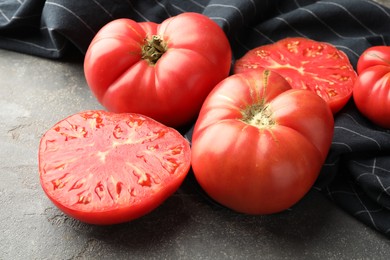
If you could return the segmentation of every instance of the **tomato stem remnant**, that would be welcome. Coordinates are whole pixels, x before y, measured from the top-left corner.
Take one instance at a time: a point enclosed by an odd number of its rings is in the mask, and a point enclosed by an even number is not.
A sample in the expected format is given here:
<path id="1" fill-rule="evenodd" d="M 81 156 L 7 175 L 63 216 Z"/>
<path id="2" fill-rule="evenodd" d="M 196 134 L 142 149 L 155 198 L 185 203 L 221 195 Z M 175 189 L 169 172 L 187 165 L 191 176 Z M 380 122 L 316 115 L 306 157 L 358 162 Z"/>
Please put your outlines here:
<path id="1" fill-rule="evenodd" d="M 264 70 L 262 74 L 262 85 L 261 83 L 262 88 L 257 90 L 262 91 L 261 96 L 262 98 L 253 104 L 248 106 L 241 112 L 243 117 L 242 121 L 246 123 L 256 127 L 260 129 L 268 128 L 276 123 L 272 115 L 272 111 L 269 106 L 266 102 L 265 97 L 265 93 L 268 86 L 268 80 L 270 76 L 270 70 Z"/>
<path id="2" fill-rule="evenodd" d="M 243 116 L 242 121 L 246 123 L 256 127 L 260 129 L 268 128 L 276 123 L 272 115 L 272 112 L 270 108 L 267 104 L 259 103 L 258 104 L 254 104 L 249 106 L 241 112 Z"/>
<path id="3" fill-rule="evenodd" d="M 151 39 L 145 39 L 145 43 L 142 47 L 142 59 L 146 60 L 149 64 L 154 65 L 155 65 L 161 56 L 167 51 L 167 47 L 165 43 L 161 38 L 159 35 L 153 35 Z"/>

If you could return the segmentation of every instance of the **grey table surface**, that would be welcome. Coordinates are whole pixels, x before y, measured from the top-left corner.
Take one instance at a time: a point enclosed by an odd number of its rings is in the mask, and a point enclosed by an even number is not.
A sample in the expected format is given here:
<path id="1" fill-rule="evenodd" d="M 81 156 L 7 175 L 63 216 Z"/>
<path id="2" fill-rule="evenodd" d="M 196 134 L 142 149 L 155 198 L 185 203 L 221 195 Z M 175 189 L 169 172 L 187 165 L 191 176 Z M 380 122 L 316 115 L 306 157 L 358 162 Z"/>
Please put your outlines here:
<path id="1" fill-rule="evenodd" d="M 328 200 L 321 194 L 314 190 L 310 192 L 293 209 L 279 214 L 264 216 L 245 216 L 211 204 L 197 192 L 196 187 L 190 182 L 186 180 L 178 191 L 156 210 L 141 218 L 124 224 L 109 226 L 95 226 L 82 223 L 67 217 L 52 204 L 43 192 L 39 183 L 37 163 L 37 154 L 39 141 L 43 133 L 55 123 L 67 116 L 83 110 L 102 108 L 92 95 L 86 84 L 83 72 L 81 57 L 72 57 L 66 60 L 54 61 L 8 51 L 0 50 L 0 259 L 209 259 L 386 259 L 390 254 L 390 240 L 382 235 L 361 223 Z"/>

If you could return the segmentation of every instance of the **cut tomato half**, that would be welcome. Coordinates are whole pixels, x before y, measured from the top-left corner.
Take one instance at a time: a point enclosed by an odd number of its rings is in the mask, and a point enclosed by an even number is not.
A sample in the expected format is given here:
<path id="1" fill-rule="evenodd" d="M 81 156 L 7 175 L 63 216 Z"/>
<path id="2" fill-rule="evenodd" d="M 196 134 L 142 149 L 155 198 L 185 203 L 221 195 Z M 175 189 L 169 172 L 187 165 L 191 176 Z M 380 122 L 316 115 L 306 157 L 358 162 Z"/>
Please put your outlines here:
<path id="1" fill-rule="evenodd" d="M 39 150 L 39 165 L 40 181 L 43 189 L 52 202 L 65 213 L 83 222 L 94 224 L 114 224 L 128 221 L 142 216 L 156 208 L 179 188 L 189 170 L 191 157 L 189 142 L 178 132 L 150 118 L 136 114 L 127 113 L 117 114 L 98 110 L 82 112 L 72 115 L 56 124 L 44 134 L 41 140 Z"/>

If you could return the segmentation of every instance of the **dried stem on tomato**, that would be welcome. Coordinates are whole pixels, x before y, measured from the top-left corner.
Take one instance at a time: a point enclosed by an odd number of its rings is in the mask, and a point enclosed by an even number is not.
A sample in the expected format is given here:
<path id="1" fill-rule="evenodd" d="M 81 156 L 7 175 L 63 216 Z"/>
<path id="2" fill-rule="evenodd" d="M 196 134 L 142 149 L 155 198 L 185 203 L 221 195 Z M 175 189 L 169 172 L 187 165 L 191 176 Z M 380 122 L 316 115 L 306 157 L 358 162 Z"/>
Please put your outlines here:
<path id="1" fill-rule="evenodd" d="M 254 126 L 260 129 L 265 128 L 267 128 L 275 124 L 275 121 L 272 115 L 272 111 L 271 110 L 267 104 L 253 104 L 242 111 L 243 118 L 242 121 L 246 123 Z"/>
<path id="2" fill-rule="evenodd" d="M 261 92 L 255 95 L 261 94 L 262 98 L 258 101 L 242 110 L 242 114 L 243 118 L 242 121 L 246 123 L 254 126 L 260 129 L 269 127 L 275 124 L 275 121 L 272 115 L 272 112 L 264 97 L 268 86 L 268 81 L 270 74 L 270 70 L 264 70 L 261 76 L 261 84 L 257 87 L 261 87 Z"/>
<path id="3" fill-rule="evenodd" d="M 142 47 L 142 59 L 146 60 L 149 64 L 154 65 L 155 65 L 161 56 L 167 51 L 167 47 L 165 43 L 161 38 L 161 37 L 157 35 L 153 35 L 151 39 L 145 39 L 145 43 Z"/>

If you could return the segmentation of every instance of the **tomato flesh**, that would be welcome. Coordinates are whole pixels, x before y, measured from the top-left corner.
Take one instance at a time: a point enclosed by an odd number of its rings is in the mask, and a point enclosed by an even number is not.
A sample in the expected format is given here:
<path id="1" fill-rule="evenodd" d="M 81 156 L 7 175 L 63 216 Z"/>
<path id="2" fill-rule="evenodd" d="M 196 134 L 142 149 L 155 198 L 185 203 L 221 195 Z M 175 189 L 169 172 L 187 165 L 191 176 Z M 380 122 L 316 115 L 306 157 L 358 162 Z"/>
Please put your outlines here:
<path id="1" fill-rule="evenodd" d="M 44 134 L 41 140 L 39 150 L 39 168 L 41 184 L 45 192 L 55 205 L 69 215 L 84 222 L 95 224 L 113 224 L 128 221 L 139 217 L 149 212 L 158 206 L 173 193 L 177 190 L 184 179 L 190 167 L 190 149 L 188 141 L 175 130 L 167 127 L 149 118 L 136 114 L 115 114 L 103 111 L 85 111 L 73 115 L 59 122 Z"/>
<path id="2" fill-rule="evenodd" d="M 284 76 L 293 88 L 302 89 L 309 89 L 318 95 L 326 101 L 335 115 L 348 101 L 352 94 L 353 86 L 357 76 L 347 56 L 341 51 L 330 44 L 302 38 L 285 38 L 275 43 L 258 47 L 249 51 L 235 63 L 234 72 L 238 73 L 263 67 L 275 71 Z"/>

